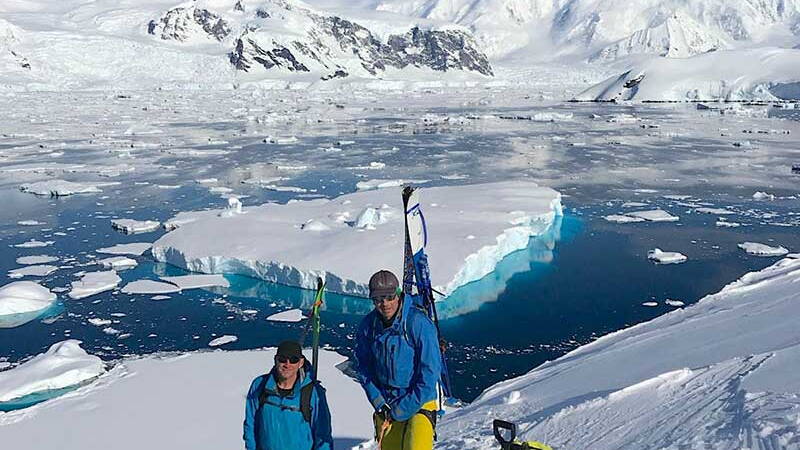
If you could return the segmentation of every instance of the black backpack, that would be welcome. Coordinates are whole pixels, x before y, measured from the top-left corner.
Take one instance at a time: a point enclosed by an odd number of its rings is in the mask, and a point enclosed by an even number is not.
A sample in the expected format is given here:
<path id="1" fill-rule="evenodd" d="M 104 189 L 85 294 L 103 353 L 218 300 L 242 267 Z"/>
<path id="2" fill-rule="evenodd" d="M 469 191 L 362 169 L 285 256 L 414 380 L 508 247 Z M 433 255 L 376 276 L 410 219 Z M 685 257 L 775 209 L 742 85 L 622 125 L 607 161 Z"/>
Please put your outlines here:
<path id="1" fill-rule="evenodd" d="M 310 424 L 312 415 L 311 398 L 313 390 L 319 382 L 315 380 L 301 388 L 300 393 L 300 407 L 289 406 L 270 401 L 269 397 L 279 396 L 280 395 L 276 392 L 266 388 L 267 381 L 271 374 L 268 374 L 263 376 L 259 391 L 259 410 L 264 404 L 268 404 L 279 407 L 282 410 L 297 411 L 301 412 L 305 421 Z"/>

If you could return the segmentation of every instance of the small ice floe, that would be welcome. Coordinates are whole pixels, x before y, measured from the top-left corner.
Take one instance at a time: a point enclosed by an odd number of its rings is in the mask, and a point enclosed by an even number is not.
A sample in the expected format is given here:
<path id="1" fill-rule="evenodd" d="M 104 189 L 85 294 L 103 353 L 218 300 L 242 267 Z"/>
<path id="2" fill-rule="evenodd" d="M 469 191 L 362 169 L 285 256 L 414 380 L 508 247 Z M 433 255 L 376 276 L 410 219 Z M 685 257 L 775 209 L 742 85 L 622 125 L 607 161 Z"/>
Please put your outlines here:
<path id="1" fill-rule="evenodd" d="M 700 213 L 716 215 L 731 215 L 736 213 L 727 209 L 719 208 L 703 207 L 694 209 L 694 211 Z"/>
<path id="2" fill-rule="evenodd" d="M 106 327 L 101 330 L 101 331 L 106 334 L 111 335 L 118 335 L 122 332 L 112 327 Z"/>
<path id="3" fill-rule="evenodd" d="M 274 314 L 266 318 L 270 321 L 285 322 L 298 322 L 304 319 L 305 317 L 300 309 L 293 309 Z"/>
<path id="4" fill-rule="evenodd" d="M 627 223 L 644 222 L 646 219 L 638 217 L 633 217 L 626 215 L 608 215 L 603 217 L 607 221 L 615 223 Z"/>
<path id="5" fill-rule="evenodd" d="M 684 301 L 672 299 L 668 299 L 664 302 L 668 305 L 674 307 L 681 307 L 685 306 L 685 305 Z"/>
<path id="6" fill-rule="evenodd" d="M 200 274 L 198 275 L 172 276 L 168 277 L 161 277 L 161 280 L 165 281 L 179 287 L 181 290 L 186 289 L 191 289 L 209 287 L 214 287 L 218 286 L 223 287 L 230 287 L 230 283 L 222 274 Z"/>
<path id="7" fill-rule="evenodd" d="M 269 136 L 262 141 L 266 143 L 282 145 L 295 143 L 299 141 L 297 137 L 293 136 L 285 137 Z"/>
<path id="8" fill-rule="evenodd" d="M 154 280 L 138 280 L 131 282 L 124 286 L 121 291 L 126 294 L 166 294 L 179 292 L 181 291 L 180 287 L 170 283 L 156 281 Z"/>
<path id="9" fill-rule="evenodd" d="M 643 301 L 642 306 L 649 307 L 656 307 L 658 306 L 658 302 L 650 301 L 646 302 L 644 302 Z"/>
<path id="10" fill-rule="evenodd" d="M 265 185 L 262 185 L 263 188 L 269 190 L 277 192 L 303 193 L 309 192 L 304 188 L 292 186 Z"/>
<path id="11" fill-rule="evenodd" d="M 655 222 L 674 222 L 679 221 L 679 217 L 672 215 L 665 211 L 660 209 L 655 210 L 639 211 L 635 212 L 627 213 L 629 216 L 641 218 L 648 221 Z"/>
<path id="12" fill-rule="evenodd" d="M 0 402 L 6 402 L 32 394 L 52 390 L 60 389 L 78 385 L 93 379 L 105 373 L 105 366 L 101 359 L 95 356 L 87 354 L 80 346 L 80 340 L 66 340 L 52 345 L 46 353 L 40 354 L 24 363 L 10 370 L 0 372 Z"/>
<path id="13" fill-rule="evenodd" d="M 634 115 L 628 114 L 623 113 L 621 114 L 615 114 L 611 116 L 607 119 L 607 122 L 612 123 L 628 124 L 635 123 L 640 119 Z"/>
<path id="14" fill-rule="evenodd" d="M 390 180 L 386 179 L 375 179 L 371 180 L 363 181 L 357 183 L 356 186 L 357 190 L 361 191 L 366 190 L 379 189 L 402 186 L 406 184 L 414 184 L 414 185 L 427 183 L 429 180 L 414 180 L 394 179 Z"/>
<path id="15" fill-rule="evenodd" d="M 149 220 L 142 221 L 130 219 L 116 219 L 111 221 L 112 225 L 112 228 L 126 234 L 131 234 L 151 232 L 156 230 L 161 226 L 161 222 Z"/>
<path id="16" fill-rule="evenodd" d="M 208 347 L 217 347 L 238 341 L 238 337 L 234 335 L 224 335 L 214 339 L 208 343 Z"/>
<path id="17" fill-rule="evenodd" d="M 121 279 L 114 270 L 106 271 L 90 272 L 83 274 L 80 280 L 71 283 L 72 290 L 67 295 L 73 299 L 82 299 L 96 294 L 114 289 L 121 281 Z"/>
<path id="18" fill-rule="evenodd" d="M 43 264 L 51 263 L 59 260 L 59 258 L 51 256 L 45 255 L 36 255 L 32 256 L 26 256 L 20 257 L 16 259 L 16 263 L 24 265 Z"/>
<path id="19" fill-rule="evenodd" d="M 51 245 L 55 243 L 55 241 L 40 241 L 33 239 L 19 244 L 14 245 L 14 247 L 19 248 L 37 248 L 46 247 Z"/>
<path id="20" fill-rule="evenodd" d="M 94 184 L 80 183 L 76 183 L 63 180 L 50 180 L 33 183 L 20 185 L 20 190 L 25 192 L 43 196 L 63 196 L 86 193 L 96 193 L 103 192 Z"/>
<path id="21" fill-rule="evenodd" d="M 353 170 L 381 170 L 385 168 L 386 164 L 382 162 L 376 162 L 375 163 L 374 161 L 365 166 L 354 166 L 349 169 Z"/>
<path id="22" fill-rule="evenodd" d="M 717 221 L 716 220 L 715 225 L 718 227 L 724 227 L 733 228 L 741 226 L 741 224 L 737 222 L 731 222 L 724 220 L 721 219 Z"/>
<path id="23" fill-rule="evenodd" d="M 86 321 L 90 324 L 99 327 L 104 327 L 109 325 L 113 322 L 111 320 L 98 318 L 94 317 L 96 318 L 90 318 Z"/>
<path id="24" fill-rule="evenodd" d="M 140 256 L 152 247 L 152 243 L 129 243 L 127 244 L 119 244 L 111 247 L 103 248 L 96 250 L 97 253 L 117 255 L 127 255 Z"/>
<path id="25" fill-rule="evenodd" d="M 171 299 L 171 297 L 167 295 L 156 295 L 151 297 L 151 300 L 156 301 L 162 301 Z"/>
<path id="26" fill-rule="evenodd" d="M 626 202 L 621 205 L 623 208 L 640 207 L 644 207 L 649 205 L 647 203 L 639 202 Z"/>
<path id="27" fill-rule="evenodd" d="M 129 258 L 125 256 L 117 256 L 98 260 L 97 263 L 102 267 L 108 269 L 112 269 L 118 271 L 130 269 L 135 267 L 139 264 L 136 260 Z"/>
<path id="28" fill-rule="evenodd" d="M 746 251 L 748 254 L 756 256 L 771 257 L 782 256 L 788 254 L 789 250 L 781 246 L 774 247 L 759 243 L 750 242 L 738 243 L 738 247 Z"/>
<path id="29" fill-rule="evenodd" d="M 0 287 L 0 316 L 38 312 L 47 309 L 56 299 L 56 295 L 46 288 L 32 281 L 16 281 Z"/>
<path id="30" fill-rule="evenodd" d="M 351 140 L 339 140 L 334 143 L 335 146 L 340 147 L 344 146 L 351 145 L 355 144 L 355 141 Z"/>
<path id="31" fill-rule="evenodd" d="M 757 191 L 759 192 L 754 193 L 752 197 L 755 200 L 770 201 L 775 200 L 776 196 L 774 194 L 770 194 L 765 192 Z"/>
<path id="32" fill-rule="evenodd" d="M 196 183 L 206 185 L 210 184 L 214 184 L 218 182 L 218 180 L 219 179 L 211 177 L 213 178 L 209 178 L 197 179 L 195 181 Z"/>
<path id="33" fill-rule="evenodd" d="M 213 194 L 225 194 L 233 192 L 233 189 L 228 187 L 220 186 L 214 186 L 209 189 L 209 192 Z"/>
<path id="34" fill-rule="evenodd" d="M 658 264 L 677 264 L 685 262 L 688 258 L 684 255 L 680 253 L 676 252 L 667 252 L 663 251 L 658 248 L 654 248 L 656 249 L 649 251 L 647 257 L 651 260 Z"/>
<path id="35" fill-rule="evenodd" d="M 689 195 L 663 195 L 662 197 L 669 200 L 682 201 L 690 199 L 692 197 Z"/>
<path id="36" fill-rule="evenodd" d="M 45 225 L 45 223 L 44 222 L 40 222 L 36 220 L 23 220 L 17 222 L 17 225 L 24 226 L 30 226 Z"/>
<path id="37" fill-rule="evenodd" d="M 32 265 L 11 270 L 7 273 L 9 278 L 21 278 L 26 276 L 30 276 L 43 277 L 48 275 L 58 270 L 58 266 L 46 265 Z"/>

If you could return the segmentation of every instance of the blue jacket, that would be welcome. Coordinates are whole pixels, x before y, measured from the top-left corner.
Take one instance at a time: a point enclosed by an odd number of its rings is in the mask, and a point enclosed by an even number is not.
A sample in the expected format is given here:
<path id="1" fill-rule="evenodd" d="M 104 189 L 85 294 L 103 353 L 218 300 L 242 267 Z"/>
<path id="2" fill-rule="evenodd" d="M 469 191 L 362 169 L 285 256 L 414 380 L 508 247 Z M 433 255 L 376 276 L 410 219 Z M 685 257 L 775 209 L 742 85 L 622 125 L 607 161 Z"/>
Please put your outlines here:
<path id="1" fill-rule="evenodd" d="M 250 387 L 246 400 L 243 438 L 244 438 L 246 450 L 331 450 L 333 446 L 331 431 L 331 417 L 324 389 L 319 383 L 313 388 L 310 400 L 311 412 L 311 422 L 306 421 L 300 409 L 301 388 L 311 383 L 311 366 L 307 361 L 301 373 L 301 381 L 295 384 L 294 391 L 290 397 L 282 397 L 277 394 L 277 387 L 272 372 L 255 378 Z M 262 384 L 270 394 L 266 398 L 267 402 L 260 406 L 260 399 Z M 266 384 L 262 383 L 266 376 Z"/>
<path id="2" fill-rule="evenodd" d="M 362 320 L 356 338 L 356 361 L 359 380 L 369 400 L 375 409 L 379 410 L 385 405 L 389 407 L 393 420 L 403 421 L 408 419 L 418 412 L 423 404 L 437 398 L 441 371 L 441 355 L 436 327 L 423 311 L 411 306 L 413 302 L 408 298 L 402 302 L 400 310 L 390 326 L 384 327 L 379 313 L 373 310 Z"/>

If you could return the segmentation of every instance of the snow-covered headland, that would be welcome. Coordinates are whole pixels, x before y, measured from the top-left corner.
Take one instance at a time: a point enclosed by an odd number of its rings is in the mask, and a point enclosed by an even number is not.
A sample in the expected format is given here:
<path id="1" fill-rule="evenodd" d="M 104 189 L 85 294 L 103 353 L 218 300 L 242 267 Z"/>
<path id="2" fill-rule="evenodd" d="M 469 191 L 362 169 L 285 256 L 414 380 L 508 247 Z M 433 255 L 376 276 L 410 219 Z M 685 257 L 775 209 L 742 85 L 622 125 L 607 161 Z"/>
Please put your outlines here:
<path id="1" fill-rule="evenodd" d="M 440 448 L 449 449 L 472 448 L 489 450 L 498 447 L 490 431 L 493 417 L 517 422 L 524 438 L 544 441 L 556 448 L 618 449 L 623 448 L 709 448 L 798 448 L 797 437 L 800 432 L 800 378 L 796 377 L 800 359 L 800 294 L 796 288 L 800 280 L 800 259 L 786 258 L 759 272 L 752 272 L 688 308 L 676 310 L 653 320 L 605 336 L 517 378 L 492 386 L 470 405 L 445 417 L 439 428 Z"/>
<path id="2" fill-rule="evenodd" d="M 272 368 L 275 348 L 253 351 L 199 352 L 180 355 L 157 355 L 123 360 L 93 382 L 61 396 L 29 408 L 0 414 L 0 435 L 7 448 L 58 448 L 64 450 L 81 450 L 113 448 L 121 450 L 160 449 L 222 449 L 243 447 L 242 426 L 246 393 L 252 379 Z M 335 448 L 349 448 L 372 437 L 371 415 L 372 410 L 359 385 L 336 368 L 345 358 L 335 353 L 323 350 L 320 354 L 319 377 L 325 387 L 332 414 Z M 44 371 L 26 372 L 28 385 L 34 380 L 50 380 L 50 374 Z M 14 373 L 21 370 L 21 366 L 1 373 L 11 380 L 18 380 Z M 5 385 L 0 377 L 0 390 Z"/>
<path id="3" fill-rule="evenodd" d="M 240 274 L 283 284 L 313 289 L 318 276 L 325 277 L 329 291 L 364 296 L 367 292 L 367 282 L 372 273 L 383 267 L 401 274 L 402 257 L 396 251 L 402 248 L 404 236 L 401 190 L 397 187 L 353 193 L 330 200 L 295 201 L 285 205 L 271 204 L 243 209 L 242 214 L 222 215 L 217 211 L 181 213 L 174 219 L 183 225 L 156 241 L 151 250 L 156 259 L 196 272 Z M 437 289 L 447 294 L 490 273 L 499 261 L 512 252 L 526 247 L 530 238 L 544 233 L 562 212 L 560 193 L 531 182 L 513 181 L 484 184 L 427 188 L 422 191 L 423 210 L 429 227 L 428 257 L 437 265 L 432 280 Z"/>

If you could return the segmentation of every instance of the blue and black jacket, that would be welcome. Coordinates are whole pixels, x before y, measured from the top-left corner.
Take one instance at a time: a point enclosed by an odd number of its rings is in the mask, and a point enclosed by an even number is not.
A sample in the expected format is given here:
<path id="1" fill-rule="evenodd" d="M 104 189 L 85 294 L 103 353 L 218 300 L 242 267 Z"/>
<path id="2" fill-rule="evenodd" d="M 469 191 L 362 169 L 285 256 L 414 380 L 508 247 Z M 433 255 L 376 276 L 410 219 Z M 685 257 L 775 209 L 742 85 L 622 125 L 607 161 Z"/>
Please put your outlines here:
<path id="1" fill-rule="evenodd" d="M 307 361 L 300 373 L 300 381 L 296 382 L 290 397 L 278 395 L 276 382 L 272 371 L 268 374 L 256 377 L 251 384 L 246 401 L 243 438 L 247 450 L 283 450 L 288 449 L 331 450 L 333 446 L 331 430 L 331 418 L 324 388 L 318 383 L 311 380 L 311 365 Z M 302 398 L 307 399 L 307 404 L 303 406 Z"/>
<path id="2" fill-rule="evenodd" d="M 361 322 L 356 338 L 356 361 L 359 380 L 370 402 L 376 411 L 385 406 L 389 406 L 392 419 L 399 421 L 407 420 L 418 412 L 423 404 L 437 399 L 441 370 L 441 354 L 435 325 L 423 311 L 413 306 L 411 299 L 405 299 L 392 323 L 387 328 L 383 324 L 382 319 L 376 309 L 369 313 Z"/>

